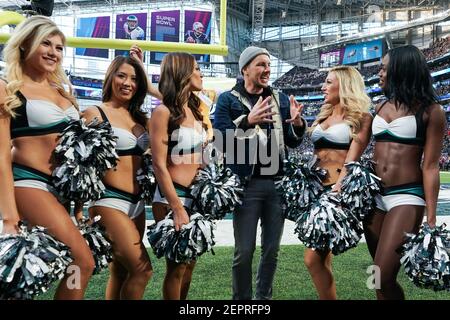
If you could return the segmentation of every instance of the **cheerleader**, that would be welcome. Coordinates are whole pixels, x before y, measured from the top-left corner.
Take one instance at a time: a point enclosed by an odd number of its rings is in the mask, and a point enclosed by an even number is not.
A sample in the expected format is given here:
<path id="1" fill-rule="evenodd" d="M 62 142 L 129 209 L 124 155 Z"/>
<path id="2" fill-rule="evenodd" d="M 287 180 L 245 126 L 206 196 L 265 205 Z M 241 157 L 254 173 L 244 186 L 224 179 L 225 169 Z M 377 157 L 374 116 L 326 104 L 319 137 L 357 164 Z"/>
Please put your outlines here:
<path id="1" fill-rule="evenodd" d="M 330 70 L 322 87 L 324 95 L 324 104 L 310 130 L 311 138 L 314 145 L 314 154 L 318 157 L 320 167 L 327 170 L 328 174 L 323 181 L 325 191 L 340 191 L 342 182 L 346 174 L 345 163 L 358 160 L 368 144 L 370 137 L 370 126 L 372 119 L 369 113 L 370 100 L 365 91 L 364 81 L 359 73 L 355 68 L 348 66 L 339 66 Z M 336 289 L 332 271 L 332 254 L 330 250 L 316 250 L 306 247 L 304 261 L 312 278 L 320 299 L 336 299 Z"/>
<path id="2" fill-rule="evenodd" d="M 149 126 L 149 120 L 140 109 L 144 102 L 147 92 L 148 84 L 146 75 L 140 61 L 132 55 L 132 57 L 119 56 L 114 59 L 108 68 L 103 85 L 102 104 L 86 109 L 83 116 L 88 122 L 96 118 L 111 125 L 117 140 L 116 151 L 119 157 L 116 167 L 107 171 L 102 181 L 106 189 L 102 196 L 89 204 L 89 217 L 101 216 L 99 223 L 105 227 L 107 235 L 112 244 L 113 254 L 113 261 L 109 264 L 110 274 L 106 290 L 106 299 L 142 299 L 146 286 L 152 275 L 152 266 L 146 249 L 142 242 L 146 222 L 144 201 L 141 196 L 141 189 L 136 177 L 143 164 L 143 156 L 149 147 L 149 136 L 147 131 Z"/>
<path id="3" fill-rule="evenodd" d="M 58 141 L 58 136 L 71 120 L 80 119 L 75 97 L 65 88 L 70 84 L 61 66 L 65 43 L 65 37 L 52 20 L 42 16 L 33 16 L 18 25 L 4 49 L 4 56 L 6 64 L 6 82 L 0 81 L 0 134 L 3 138 L 0 147 L 0 206 L 4 225 L 2 233 L 16 233 L 19 219 L 27 220 L 30 225 L 39 225 L 47 228 L 49 233 L 69 247 L 73 258 L 73 264 L 67 269 L 72 271 L 66 274 L 56 289 L 55 299 L 82 299 L 94 268 L 94 260 L 88 246 L 59 199 L 51 180 L 52 171 L 56 164 L 52 155 Z M 76 276 L 77 280 L 75 286 L 71 277 Z"/>
<path id="4" fill-rule="evenodd" d="M 372 128 L 375 141 L 374 158 L 376 164 L 375 172 L 383 181 L 383 192 L 377 199 L 377 208 L 374 215 L 364 221 L 365 235 L 369 251 L 376 265 L 380 268 L 380 287 L 376 292 L 378 299 L 404 299 L 404 292 L 396 280 L 400 267 L 400 255 L 398 250 L 405 240 L 405 233 L 418 233 L 426 209 L 428 226 L 434 228 L 436 221 L 436 209 L 439 190 L 439 164 L 446 124 L 445 113 L 437 102 L 437 98 L 425 58 L 419 49 L 410 45 L 392 49 L 384 56 L 379 74 L 381 87 L 387 99 L 376 107 Z"/>
<path id="5" fill-rule="evenodd" d="M 163 97 L 163 104 L 159 106 L 153 111 L 150 129 L 151 137 L 151 146 L 154 170 L 158 185 L 154 196 L 152 209 L 156 222 L 164 219 L 170 209 L 173 213 L 173 221 L 176 232 L 191 221 L 188 212 L 192 205 L 192 198 L 189 187 L 202 163 L 202 153 L 203 147 L 207 142 L 206 126 L 203 121 L 203 117 L 199 109 L 200 103 L 199 99 L 193 92 L 202 90 L 202 74 L 193 56 L 186 53 L 169 53 L 164 58 L 161 65 L 161 76 L 159 84 L 159 90 Z M 163 299 L 186 299 L 196 261 L 195 260 L 179 263 L 166 258 L 166 273 L 163 286 Z"/>

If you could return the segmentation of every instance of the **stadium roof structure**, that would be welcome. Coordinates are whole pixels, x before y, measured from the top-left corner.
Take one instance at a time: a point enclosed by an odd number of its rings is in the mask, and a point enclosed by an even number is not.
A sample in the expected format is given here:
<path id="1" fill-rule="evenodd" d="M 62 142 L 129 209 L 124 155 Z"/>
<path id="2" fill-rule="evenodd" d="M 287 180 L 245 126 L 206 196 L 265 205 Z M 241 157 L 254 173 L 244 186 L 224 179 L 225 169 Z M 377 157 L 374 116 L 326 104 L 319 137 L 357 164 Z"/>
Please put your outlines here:
<path id="1" fill-rule="evenodd" d="M 386 26 L 375 32 L 370 31 L 356 35 L 341 38 L 338 40 L 326 43 L 309 46 L 304 48 L 305 51 L 316 49 L 320 49 L 326 47 L 339 45 L 360 40 L 369 40 L 381 37 L 385 35 L 393 32 L 397 32 L 433 24 L 450 20 L 450 9 L 445 11 L 438 13 L 428 18 L 421 18 L 409 21 L 405 21 L 404 23 L 400 25 Z"/>
<path id="2" fill-rule="evenodd" d="M 406 43 L 408 30 L 416 30 L 428 24 L 434 26 L 438 20 L 430 16 L 450 9 L 449 0 L 285 0 L 227 0 L 227 44 L 230 52 L 224 61 L 229 64 L 236 63 L 241 50 L 250 44 L 255 44 L 267 48 L 272 55 L 292 65 L 301 65 L 311 67 L 318 64 L 319 58 L 319 50 L 326 47 L 341 45 L 349 41 L 363 41 L 371 37 L 387 35 L 394 34 L 393 39 L 394 44 Z M 106 12 L 110 7 L 116 14 L 124 10 L 154 8 L 166 8 L 175 4 L 182 6 L 195 6 L 199 4 L 214 4 L 218 9 L 220 0 L 54 0 L 54 15 L 72 15 L 76 11 L 98 13 L 100 8 Z M 401 26 L 396 26 L 391 30 L 386 29 L 377 35 L 365 34 L 362 25 L 381 13 L 387 28 L 390 22 L 406 22 Z M 29 4 L 29 0 L 0 0 L 0 8 L 5 10 L 16 11 L 20 10 L 21 6 Z M 340 33 L 349 24 L 356 25 L 359 32 L 350 34 Z M 426 36 L 420 35 L 415 37 L 422 37 L 424 45 L 433 39 L 428 30 Z M 426 16 L 430 20 L 414 23 L 406 23 Z M 316 28 L 310 35 L 304 36 L 305 32 L 309 32 L 309 28 Z M 339 32 L 332 28 L 335 25 L 339 25 Z M 300 33 L 299 28 L 305 28 Z"/>
<path id="3" fill-rule="evenodd" d="M 309 23 L 312 14 L 313 18 L 316 13 L 322 13 L 326 11 L 337 11 L 348 10 L 356 11 L 365 10 L 370 6 L 377 6 L 383 9 L 396 10 L 394 9 L 402 10 L 415 7 L 426 8 L 438 8 L 443 6 L 448 3 L 448 0 L 238 0 L 228 0 L 228 9 L 232 13 L 251 20 L 254 16 L 254 10 L 263 9 L 264 17 L 267 22 L 264 26 L 277 25 L 273 20 L 280 20 L 280 24 L 287 25 L 300 22 Z M 94 7 L 105 6 L 119 6 L 125 4 L 134 4 L 138 5 L 147 3 L 154 4 L 167 4 L 182 3 L 186 4 L 205 3 L 214 3 L 218 4 L 219 0 L 126 0 L 54 0 L 54 6 L 55 10 L 66 9 L 72 6 Z M 30 4 L 30 0 L 0 0 L 0 8 L 6 10 L 17 11 L 22 6 Z M 257 6 L 264 6 L 258 9 Z"/>

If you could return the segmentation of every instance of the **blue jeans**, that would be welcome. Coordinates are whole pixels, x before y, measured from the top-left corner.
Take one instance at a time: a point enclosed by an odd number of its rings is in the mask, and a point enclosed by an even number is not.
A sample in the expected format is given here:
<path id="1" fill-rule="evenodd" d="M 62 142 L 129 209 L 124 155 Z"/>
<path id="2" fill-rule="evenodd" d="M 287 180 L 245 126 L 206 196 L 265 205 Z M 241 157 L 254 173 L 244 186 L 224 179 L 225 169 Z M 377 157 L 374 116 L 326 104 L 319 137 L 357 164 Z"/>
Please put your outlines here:
<path id="1" fill-rule="evenodd" d="M 233 300 L 248 300 L 252 299 L 252 263 L 256 242 L 257 224 L 259 219 L 261 219 L 261 255 L 256 280 L 256 293 L 254 298 L 258 300 L 267 300 L 272 298 L 272 286 L 277 263 L 278 253 L 282 234 L 284 226 L 284 216 L 281 207 L 280 198 L 275 188 L 274 180 L 271 178 L 262 178 L 257 177 L 251 179 L 245 190 L 243 202 L 233 216 L 233 221 L 235 244 L 234 258 L 233 262 L 232 271 Z"/>

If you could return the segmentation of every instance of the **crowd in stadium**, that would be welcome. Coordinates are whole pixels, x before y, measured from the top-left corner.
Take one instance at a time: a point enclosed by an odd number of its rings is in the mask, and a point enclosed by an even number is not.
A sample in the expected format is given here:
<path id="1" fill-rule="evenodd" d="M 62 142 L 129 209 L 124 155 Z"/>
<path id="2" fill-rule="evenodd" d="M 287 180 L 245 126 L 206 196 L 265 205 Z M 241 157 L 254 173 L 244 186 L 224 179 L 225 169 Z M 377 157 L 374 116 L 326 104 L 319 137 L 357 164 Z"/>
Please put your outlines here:
<path id="1" fill-rule="evenodd" d="M 445 135 L 443 145 L 442 153 L 440 158 L 440 162 L 439 162 L 441 170 L 450 171 L 450 126 L 448 126 L 447 131 L 447 135 Z"/>
<path id="2" fill-rule="evenodd" d="M 310 87 L 319 85 L 324 82 L 326 76 L 326 72 L 321 72 L 321 71 L 299 66 L 296 66 L 280 78 L 273 83 L 274 87 L 286 88 Z"/>
<path id="3" fill-rule="evenodd" d="M 317 86 L 324 82 L 327 72 L 325 71 L 314 70 L 306 67 L 296 66 L 273 83 L 274 87 L 283 88 L 299 88 Z M 445 38 L 439 39 L 434 42 L 426 49 L 422 50 L 428 61 L 432 60 L 445 54 L 450 52 L 450 36 Z M 379 65 L 372 65 L 367 67 L 363 67 L 360 71 L 363 76 L 366 80 L 376 76 L 379 70 Z M 433 72 L 439 71 L 449 67 L 449 61 L 447 60 L 430 67 L 430 71 Z"/>
<path id="4" fill-rule="evenodd" d="M 438 39 L 432 43 L 429 47 L 429 48 L 423 50 L 423 52 L 427 60 L 432 60 L 442 56 L 450 51 L 450 36 L 446 36 L 448 37 Z"/>
<path id="5" fill-rule="evenodd" d="M 449 93 L 450 88 L 450 84 L 448 83 L 438 83 L 436 89 L 438 96 L 441 96 Z"/>
<path id="6" fill-rule="evenodd" d="M 449 59 L 442 61 L 438 63 L 434 64 L 430 66 L 429 67 L 431 73 L 437 72 L 445 69 L 449 68 Z"/>

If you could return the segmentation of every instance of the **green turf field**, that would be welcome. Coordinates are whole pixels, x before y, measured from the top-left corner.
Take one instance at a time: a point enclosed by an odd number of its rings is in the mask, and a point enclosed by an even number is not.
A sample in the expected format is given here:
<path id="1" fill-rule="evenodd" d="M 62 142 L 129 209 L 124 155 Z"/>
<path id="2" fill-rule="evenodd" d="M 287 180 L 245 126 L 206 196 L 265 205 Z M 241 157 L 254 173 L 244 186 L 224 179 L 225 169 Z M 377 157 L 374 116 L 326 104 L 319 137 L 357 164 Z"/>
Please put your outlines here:
<path id="1" fill-rule="evenodd" d="M 227 300 L 231 298 L 231 269 L 233 253 L 233 247 L 216 247 L 214 255 L 208 253 L 200 258 L 194 274 L 189 299 L 204 300 L 214 300 L 223 299 Z M 286 245 L 281 247 L 277 272 L 275 277 L 273 298 L 277 300 L 292 300 L 317 299 L 317 295 L 303 262 L 304 245 Z M 365 272 L 371 264 L 371 259 L 367 250 L 366 244 L 362 243 L 356 248 L 334 258 L 333 266 L 339 299 L 356 299 L 371 300 L 375 299 L 375 292 L 367 288 L 366 283 L 369 275 Z M 407 300 L 450 300 L 450 292 L 435 292 L 431 290 L 417 288 L 405 275 L 402 269 L 398 280 L 404 289 Z M 154 275 L 147 287 L 144 299 L 162 299 L 161 290 L 165 269 L 164 261 L 156 259 L 154 255 L 150 253 L 153 265 Z M 86 299 L 98 300 L 103 299 L 108 275 L 108 270 L 92 277 L 86 295 Z M 440 172 L 440 184 L 450 184 L 450 172 Z M 254 274 L 256 274 L 257 261 L 259 260 L 260 248 L 256 249 L 254 261 Z M 52 299 L 54 290 L 41 295 L 36 299 Z"/>
<path id="2" fill-rule="evenodd" d="M 449 184 L 450 182 L 450 172 L 440 172 L 440 183 L 443 184 Z"/>
<path id="3" fill-rule="evenodd" d="M 233 251 L 233 247 L 217 247 L 213 256 L 210 252 L 200 258 L 193 276 L 190 293 L 188 298 L 194 300 L 216 300 L 220 299 L 229 300 L 231 296 L 231 270 Z M 306 268 L 303 263 L 303 256 L 304 246 L 298 245 L 281 246 L 278 269 L 275 277 L 273 299 L 278 300 L 291 300 L 318 299 Z M 338 299 L 354 299 L 371 300 L 375 299 L 375 292 L 367 288 L 366 283 L 369 276 L 366 271 L 371 262 L 366 246 L 363 242 L 356 248 L 334 258 L 333 266 L 337 287 Z M 450 292 L 437 292 L 427 289 L 421 289 L 414 286 L 401 270 L 399 280 L 404 289 L 407 299 L 422 300 L 450 300 Z M 165 269 L 164 260 L 158 260 L 151 254 L 154 271 L 154 275 L 147 287 L 144 299 L 161 299 L 161 290 Z M 108 271 L 104 271 L 103 273 L 93 276 L 86 294 L 86 299 L 103 299 L 107 279 Z M 53 291 L 41 295 L 38 299 L 52 299 Z M 254 266 L 255 271 L 260 252 L 258 247 L 255 253 Z"/>

